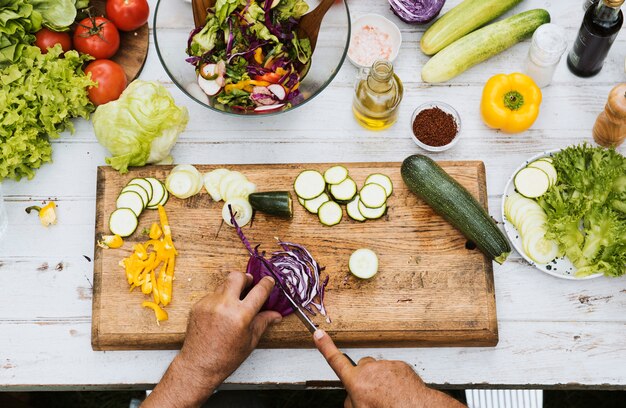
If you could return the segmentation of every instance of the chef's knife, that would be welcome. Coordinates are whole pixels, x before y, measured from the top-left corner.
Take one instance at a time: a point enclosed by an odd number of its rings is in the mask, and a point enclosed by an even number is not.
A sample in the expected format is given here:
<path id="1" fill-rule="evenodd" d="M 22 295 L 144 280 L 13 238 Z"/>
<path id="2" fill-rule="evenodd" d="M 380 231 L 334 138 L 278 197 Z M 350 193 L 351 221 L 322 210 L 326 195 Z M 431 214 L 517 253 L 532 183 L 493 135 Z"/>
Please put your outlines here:
<path id="1" fill-rule="evenodd" d="M 272 275 L 276 283 L 281 290 L 284 295 L 291 305 L 296 315 L 309 331 L 312 335 L 317 329 L 317 327 L 305 312 L 302 307 L 302 306 L 297 303 L 286 289 L 279 278 L 276 276 L 268 260 L 261 258 L 263 262 L 268 270 Z M 356 363 L 345 353 L 343 353 L 353 366 L 356 366 Z"/>

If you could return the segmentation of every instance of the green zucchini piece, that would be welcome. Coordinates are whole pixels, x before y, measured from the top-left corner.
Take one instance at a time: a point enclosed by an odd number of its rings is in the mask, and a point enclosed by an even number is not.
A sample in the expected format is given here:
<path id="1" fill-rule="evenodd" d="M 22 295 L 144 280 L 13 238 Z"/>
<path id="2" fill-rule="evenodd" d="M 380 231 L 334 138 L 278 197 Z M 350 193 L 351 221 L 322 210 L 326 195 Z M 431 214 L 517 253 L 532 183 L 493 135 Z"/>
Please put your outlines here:
<path id="1" fill-rule="evenodd" d="M 490 258 L 501 264 L 505 261 L 511 251 L 509 242 L 485 209 L 470 193 L 431 159 L 423 155 L 412 155 L 405 159 L 401 167 L 401 174 L 404 181 L 410 190 L 429 205 L 440 215 L 462 232 L 467 239 L 475 243 L 480 250 Z"/>
<path id="2" fill-rule="evenodd" d="M 264 213 L 288 219 L 293 217 L 293 201 L 290 192 L 286 191 L 273 191 L 269 192 L 263 192 L 253 193 L 248 196 L 248 199 L 253 209 Z"/>

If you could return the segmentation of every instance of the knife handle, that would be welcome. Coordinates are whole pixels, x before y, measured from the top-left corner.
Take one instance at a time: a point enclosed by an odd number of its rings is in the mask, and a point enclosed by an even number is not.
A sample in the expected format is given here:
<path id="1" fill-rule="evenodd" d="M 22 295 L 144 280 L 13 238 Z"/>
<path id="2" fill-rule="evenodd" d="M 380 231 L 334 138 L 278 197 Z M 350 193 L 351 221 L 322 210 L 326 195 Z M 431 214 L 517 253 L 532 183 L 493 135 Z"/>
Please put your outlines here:
<path id="1" fill-rule="evenodd" d="M 345 353 L 342 354 L 349 360 L 349 361 L 352 365 L 353 366 L 357 366 L 357 364 Z"/>

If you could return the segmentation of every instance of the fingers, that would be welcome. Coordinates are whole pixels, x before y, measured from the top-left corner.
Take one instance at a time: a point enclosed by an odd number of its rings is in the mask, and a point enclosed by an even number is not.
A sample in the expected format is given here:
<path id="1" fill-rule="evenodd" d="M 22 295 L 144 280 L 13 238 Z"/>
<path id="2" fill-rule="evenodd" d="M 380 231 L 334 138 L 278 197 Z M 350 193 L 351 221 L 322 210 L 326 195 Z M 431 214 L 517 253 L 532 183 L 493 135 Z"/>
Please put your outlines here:
<path id="1" fill-rule="evenodd" d="M 331 338 L 325 331 L 318 329 L 314 334 L 314 341 L 318 349 L 333 370 L 344 384 L 344 386 L 347 386 L 346 382 L 349 381 L 350 373 L 353 368 L 352 364 L 350 362 L 336 346 Z"/>
<path id="2" fill-rule="evenodd" d="M 272 277 L 266 276 L 257 283 L 249 292 L 243 301 L 245 303 L 253 309 L 256 314 L 260 310 L 262 306 L 267 300 L 271 292 L 274 287 L 275 283 L 274 279 Z"/>
<path id="3" fill-rule="evenodd" d="M 282 315 L 280 313 L 273 311 L 263 311 L 255 316 L 251 324 L 251 328 L 253 336 L 253 339 L 255 346 L 270 325 L 279 323 L 282 319 Z"/>
<path id="4" fill-rule="evenodd" d="M 239 297 L 247 285 L 249 279 L 246 274 L 239 272 L 231 272 L 228 276 L 223 286 L 223 290 L 226 295 L 232 296 Z"/>

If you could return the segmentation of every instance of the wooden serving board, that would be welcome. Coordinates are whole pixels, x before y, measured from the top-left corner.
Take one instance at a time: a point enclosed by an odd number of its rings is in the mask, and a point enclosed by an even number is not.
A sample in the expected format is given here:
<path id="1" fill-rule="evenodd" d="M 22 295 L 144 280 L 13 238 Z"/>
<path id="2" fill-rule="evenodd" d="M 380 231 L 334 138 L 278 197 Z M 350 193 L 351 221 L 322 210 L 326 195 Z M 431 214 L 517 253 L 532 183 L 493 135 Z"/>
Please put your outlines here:
<path id="1" fill-rule="evenodd" d="M 330 333 L 337 343 L 345 347 L 495 346 L 498 340 L 492 263 L 478 251 L 466 248 L 466 238 L 407 190 L 401 179 L 399 163 L 346 163 L 359 188 L 370 173 L 379 172 L 391 176 L 394 186 L 387 215 L 381 219 L 360 223 L 346 218 L 335 227 L 325 227 L 294 200 L 294 219 L 289 221 L 258 213 L 244 231 L 251 243 L 261 245 L 261 249 L 270 252 L 277 249 L 275 237 L 305 245 L 330 277 L 326 292 L 325 304 L 332 321 L 329 325 L 319 315 L 313 320 Z M 204 191 L 188 200 L 170 199 L 166 207 L 178 252 L 172 302 L 167 308 L 170 319 L 157 327 L 153 312 L 140 306 L 147 297 L 137 291 L 130 293 L 123 268 L 118 265 L 119 261 L 130 254 L 134 243 L 147 240 L 140 231 L 159 219 L 156 211 L 147 210 L 142 214 L 137 232 L 127 239 L 122 249 L 95 249 L 92 345 L 95 350 L 177 348 L 182 344 L 190 307 L 203 296 L 211 293 L 231 271 L 245 271 L 248 256 L 234 229 L 221 222 L 222 203 L 214 203 Z M 121 188 L 132 178 L 152 176 L 164 180 L 171 166 L 153 166 L 134 170 L 123 176 L 107 166 L 98 168 L 97 193 L 96 238 L 109 233 L 107 222 Z M 326 164 L 236 165 L 226 167 L 243 173 L 258 186 L 259 191 L 290 190 L 295 177 L 301 170 L 310 168 L 322 171 L 331 166 Z M 267 332 L 260 345 L 264 348 L 299 348 L 312 346 L 311 335 L 293 314 Z M 487 200 L 484 163 L 476 162 L 441 162 L 442 167 L 486 206 Z M 353 277 L 348 270 L 348 258 L 353 251 L 364 246 L 378 253 L 380 263 L 379 274 L 366 282 Z M 219 166 L 197 166 L 200 171 L 206 172 Z"/>

